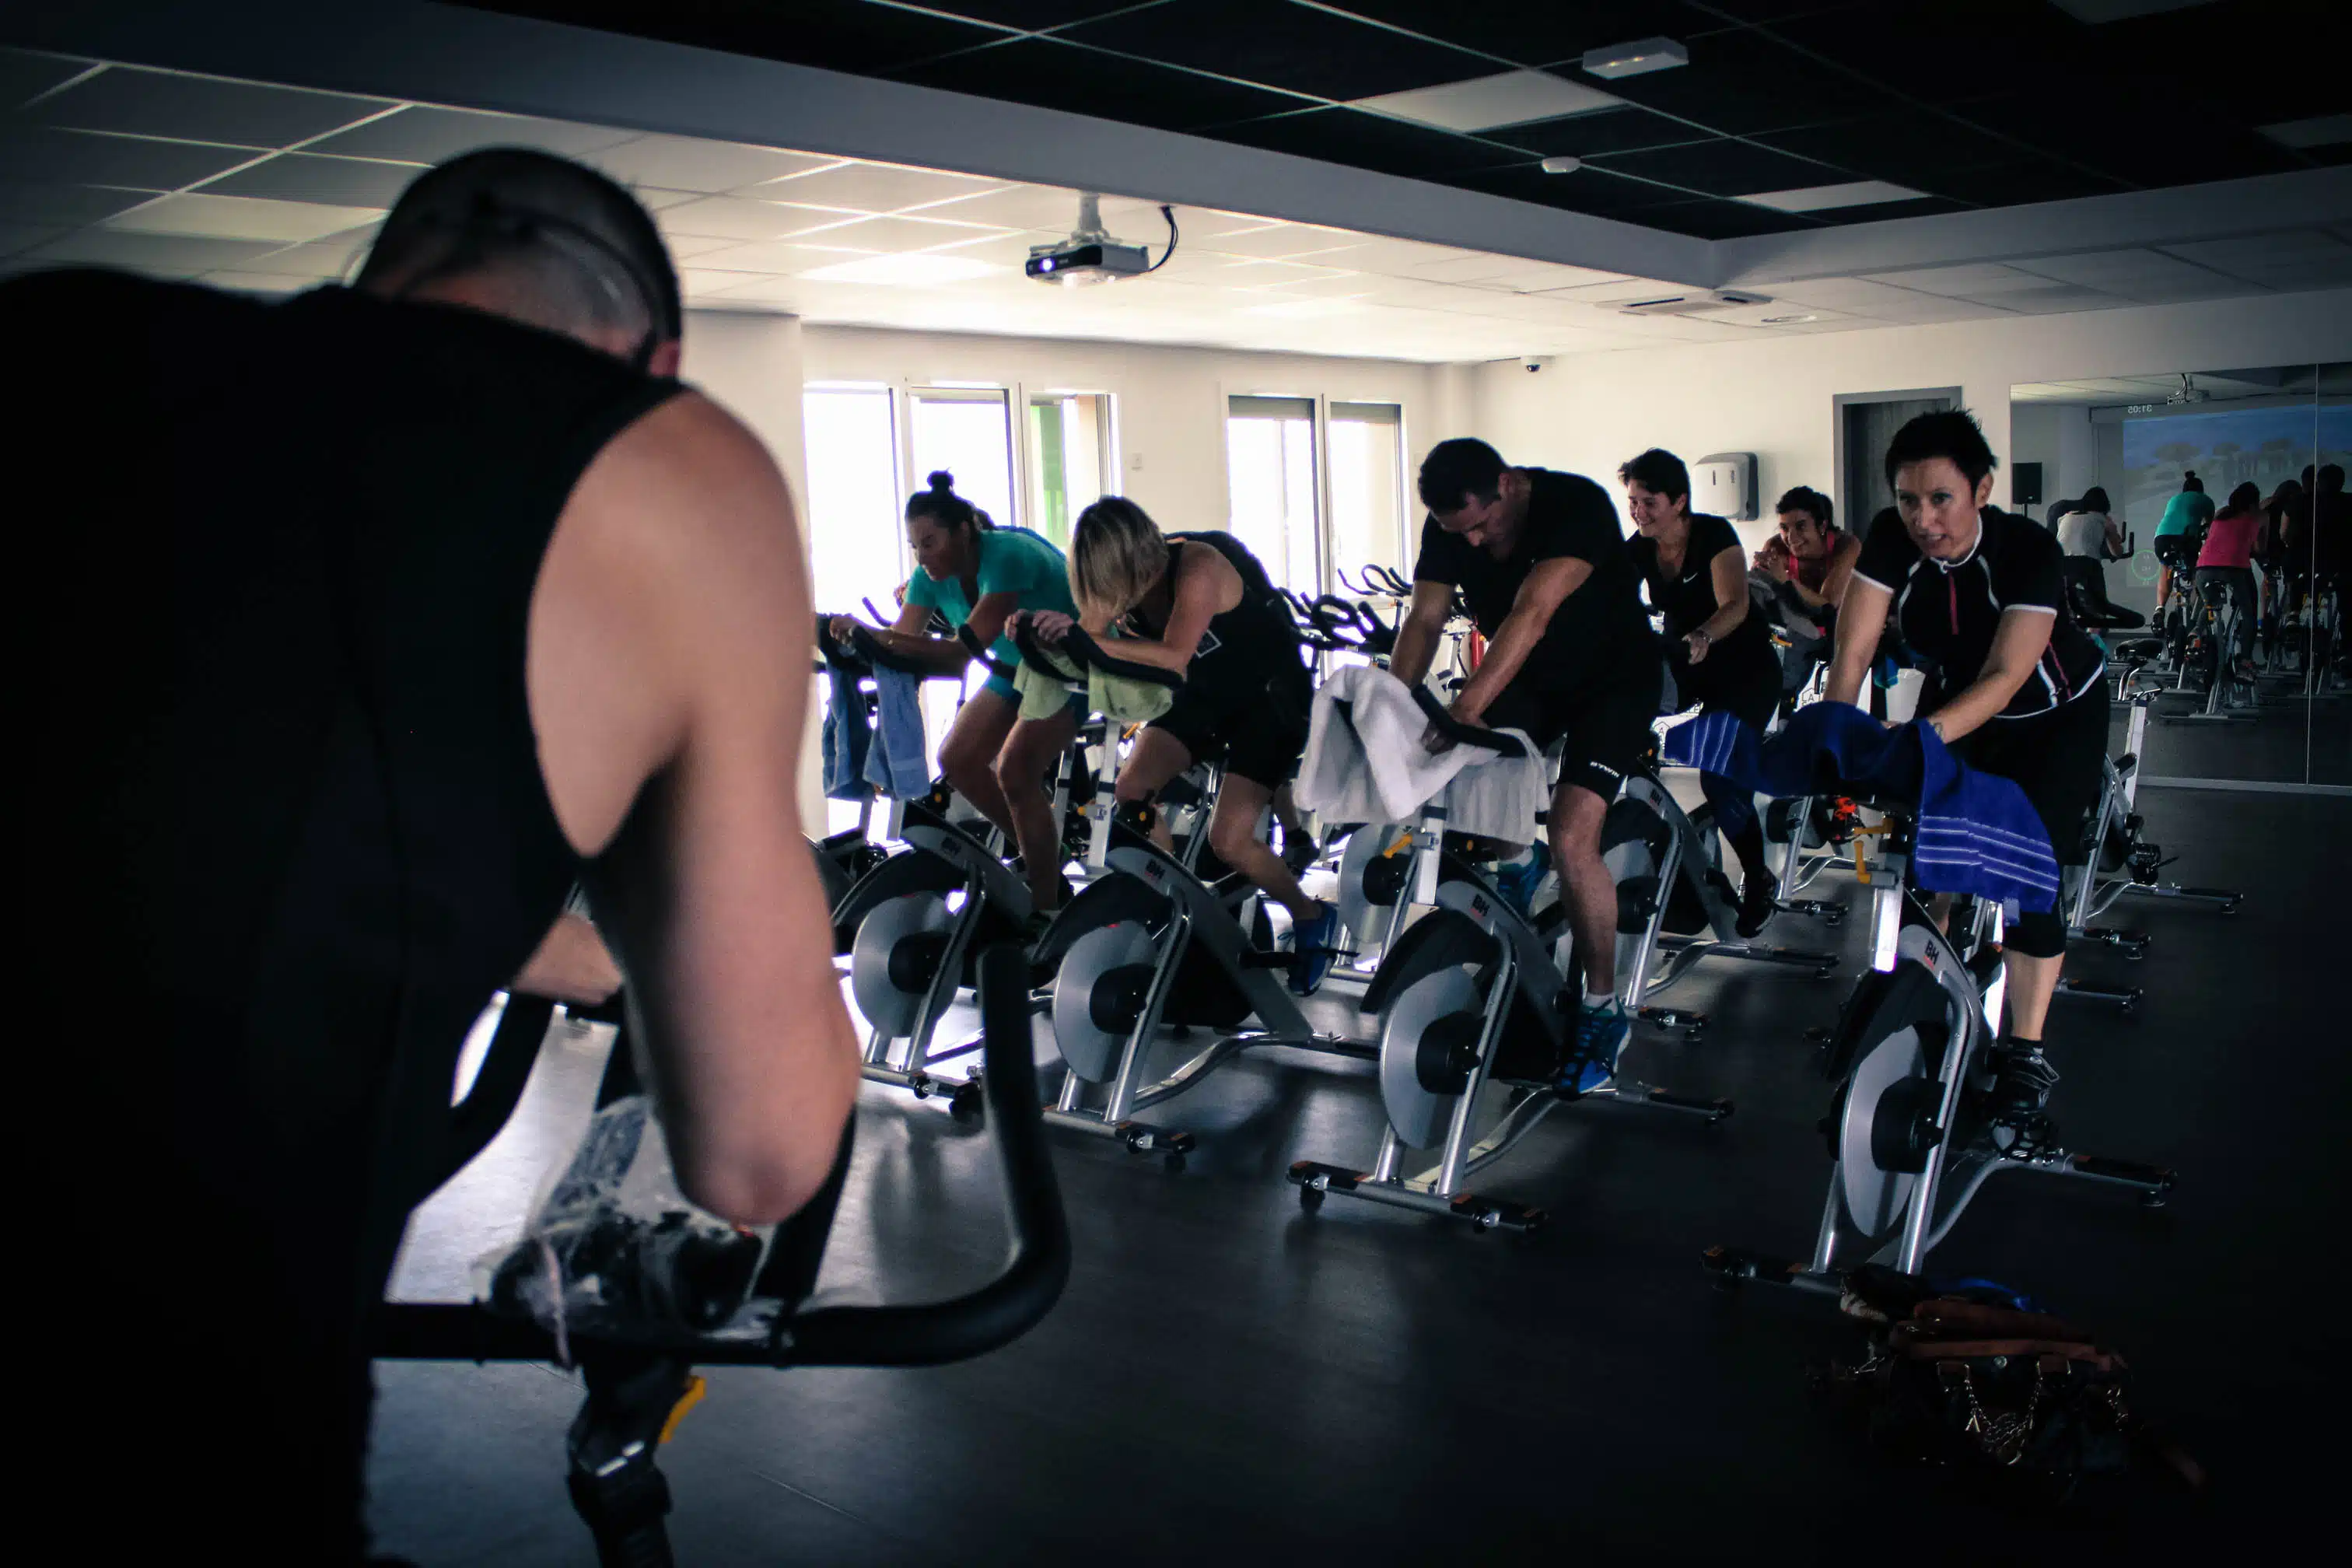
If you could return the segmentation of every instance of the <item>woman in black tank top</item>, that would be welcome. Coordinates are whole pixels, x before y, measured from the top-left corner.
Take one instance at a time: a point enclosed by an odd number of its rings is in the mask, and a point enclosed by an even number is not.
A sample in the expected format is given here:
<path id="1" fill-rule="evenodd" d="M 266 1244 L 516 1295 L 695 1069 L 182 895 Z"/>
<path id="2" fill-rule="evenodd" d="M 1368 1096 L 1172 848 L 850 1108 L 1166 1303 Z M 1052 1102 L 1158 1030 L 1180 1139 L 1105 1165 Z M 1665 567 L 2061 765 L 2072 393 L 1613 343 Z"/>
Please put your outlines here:
<path id="1" fill-rule="evenodd" d="M 1647 585 L 1652 605 L 1664 616 L 1669 660 L 1680 703 L 1737 715 L 1760 736 L 1780 701 L 1780 672 L 1761 618 L 1749 613 L 1746 553 L 1727 519 L 1690 512 L 1688 469 L 1675 455 L 1654 447 L 1630 460 L 1618 470 L 1638 532 L 1629 547 Z M 1776 881 L 1765 866 L 1761 826 L 1748 797 L 1711 776 L 1702 775 L 1703 789 L 1741 866 L 1743 887 L 1738 925 L 1744 937 L 1758 934 L 1775 910 Z"/>
<path id="2" fill-rule="evenodd" d="M 1292 990 L 1310 994 L 1328 969 L 1339 921 L 1336 909 L 1304 893 L 1291 869 L 1257 837 L 1257 824 L 1295 770 L 1306 742 L 1312 689 L 1295 624 L 1257 558 L 1231 535 L 1214 531 L 1164 534 L 1143 510 L 1123 498 L 1107 497 L 1086 509 L 1074 527 L 1069 555 L 1071 584 L 1086 628 L 1098 636 L 1118 626 L 1120 656 L 1185 673 L 1186 680 L 1168 711 L 1143 731 L 1121 772 L 1115 789 L 1121 802 L 1149 802 L 1171 779 L 1201 760 L 1223 757 L 1226 771 L 1208 831 L 1215 854 L 1289 910 L 1299 963 L 1290 972 Z M 1035 616 L 1041 636 L 1057 637 L 1059 616 Z"/>

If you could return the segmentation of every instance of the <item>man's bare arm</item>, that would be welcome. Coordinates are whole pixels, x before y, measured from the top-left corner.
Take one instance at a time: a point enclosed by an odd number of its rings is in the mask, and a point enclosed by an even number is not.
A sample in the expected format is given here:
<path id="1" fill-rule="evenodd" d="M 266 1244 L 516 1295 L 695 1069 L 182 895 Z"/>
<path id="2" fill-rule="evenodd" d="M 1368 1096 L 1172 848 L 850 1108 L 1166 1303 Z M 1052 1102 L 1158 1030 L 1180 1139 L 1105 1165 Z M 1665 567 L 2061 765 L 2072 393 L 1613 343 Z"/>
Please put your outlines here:
<path id="1" fill-rule="evenodd" d="M 689 395 L 657 408 L 606 447 L 576 488 L 548 552 L 532 608 L 529 670 L 531 708 L 551 803 L 586 871 L 601 929 L 628 977 L 632 1026 L 682 1185 L 698 1203 L 738 1223 L 772 1223 L 793 1213 L 828 1176 L 857 1083 L 857 1052 L 832 967 L 832 931 L 796 810 L 811 604 L 795 512 L 779 474 L 757 439 L 713 405 Z"/>
<path id="2" fill-rule="evenodd" d="M 1448 584 L 1416 580 L 1412 597 L 1389 659 L 1391 673 L 1410 687 L 1425 679 L 1451 611 L 1454 589 Z"/>

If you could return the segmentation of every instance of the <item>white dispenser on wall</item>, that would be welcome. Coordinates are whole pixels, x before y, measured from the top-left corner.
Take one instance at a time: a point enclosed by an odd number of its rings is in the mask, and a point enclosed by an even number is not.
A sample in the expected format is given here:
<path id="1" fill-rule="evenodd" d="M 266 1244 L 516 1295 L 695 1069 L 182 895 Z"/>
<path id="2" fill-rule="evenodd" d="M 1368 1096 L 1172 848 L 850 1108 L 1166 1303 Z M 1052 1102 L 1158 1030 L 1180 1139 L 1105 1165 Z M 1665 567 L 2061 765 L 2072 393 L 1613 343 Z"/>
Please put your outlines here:
<path id="1" fill-rule="evenodd" d="M 1754 453 L 1732 452 L 1707 455 L 1690 466 L 1692 490 L 1689 510 L 1694 513 L 1712 513 L 1734 521 L 1754 521 L 1760 518 L 1757 458 Z"/>

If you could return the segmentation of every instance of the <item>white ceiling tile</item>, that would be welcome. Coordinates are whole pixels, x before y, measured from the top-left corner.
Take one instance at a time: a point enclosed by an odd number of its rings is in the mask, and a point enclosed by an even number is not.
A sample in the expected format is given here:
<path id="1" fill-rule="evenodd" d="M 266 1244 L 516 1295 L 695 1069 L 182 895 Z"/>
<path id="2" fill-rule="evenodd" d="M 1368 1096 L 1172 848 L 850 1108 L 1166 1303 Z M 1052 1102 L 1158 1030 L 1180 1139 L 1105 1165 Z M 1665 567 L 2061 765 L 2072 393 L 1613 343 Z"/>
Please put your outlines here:
<path id="1" fill-rule="evenodd" d="M 2063 282 L 2102 288 L 2137 282 L 2213 279 L 2214 273 L 2151 249 L 2133 248 L 2038 258 L 2015 263 L 2017 268 Z"/>
<path id="2" fill-rule="evenodd" d="M 1866 279 L 1946 297 L 1979 297 L 2018 289 L 2033 289 L 2047 286 L 2046 279 L 1994 262 L 1863 274 Z"/>
<path id="3" fill-rule="evenodd" d="M 2037 288 L 2006 289 L 1973 301 L 2023 314 L 2046 314 L 2115 308 L 2133 302 L 2114 294 L 2075 285 L 2046 283 Z"/>
<path id="4" fill-rule="evenodd" d="M 14 179 L 163 191 L 173 190 L 220 174 L 261 156 L 261 150 L 26 125 L 0 126 L 0 166 Z"/>
<path id="5" fill-rule="evenodd" d="M 868 251 L 898 252 L 933 249 L 1006 237 L 1011 231 L 931 220 L 915 216 L 868 217 L 834 224 L 808 233 L 807 243 L 842 246 Z"/>
<path id="6" fill-rule="evenodd" d="M 373 242 L 374 228 L 364 229 L 302 245 L 275 249 L 248 269 L 341 279 L 351 276 L 359 259 Z"/>
<path id="7" fill-rule="evenodd" d="M 1468 253 L 1458 257 L 1414 266 L 1400 275 L 1425 281 L 1454 283 L 1467 283 L 1492 279 L 1526 269 L 1530 264 L 1517 258 L 1481 253 Z"/>
<path id="8" fill-rule="evenodd" d="M 753 271 L 689 267 L 677 269 L 681 292 L 690 300 L 704 295 L 724 292 L 742 284 L 761 279 L 764 275 Z"/>
<path id="9" fill-rule="evenodd" d="M 1277 258 L 1319 255 L 1350 247 L 1344 237 L 1307 226 L 1283 224 L 1200 238 L 1200 247 L 1221 254 L 1255 258 Z"/>
<path id="10" fill-rule="evenodd" d="M 68 236 L 28 253 L 42 261 L 110 266 L 163 277 L 191 278 L 205 272 L 244 267 L 280 247 L 269 243 L 89 229 Z"/>
<path id="11" fill-rule="evenodd" d="M 647 186 L 634 187 L 632 194 L 648 211 L 656 213 L 690 202 L 703 199 L 704 193 L 686 191 L 674 191 Z"/>
<path id="12" fill-rule="evenodd" d="M 1521 70 L 1353 100 L 1353 108 L 1458 132 L 1473 132 L 1499 127 L 1555 119 L 1618 106 L 1622 99 L 1580 83 L 1537 70 Z"/>
<path id="13" fill-rule="evenodd" d="M 310 151 L 435 164 L 463 153 L 493 146 L 525 146 L 577 157 L 633 139 L 637 132 L 565 121 L 411 104 L 394 113 L 329 137 L 308 147 Z"/>
<path id="14" fill-rule="evenodd" d="M 28 113 L 40 123 L 70 128 L 275 148 L 317 137 L 394 107 L 392 101 L 116 65 L 40 100 Z"/>
<path id="15" fill-rule="evenodd" d="M 719 299 L 735 301 L 764 303 L 778 308 L 795 307 L 817 292 L 818 287 L 793 278 L 766 276 L 747 277 L 725 274 L 726 281 L 709 290 Z"/>
<path id="16" fill-rule="evenodd" d="M 75 227 L 99 221 L 153 198 L 155 192 L 61 184 L 23 184 L 0 181 L 0 221 L 58 227 Z"/>
<path id="17" fill-rule="evenodd" d="M 852 162 L 771 183 L 758 191 L 761 199 L 848 207 L 882 214 L 1008 187 L 1009 183 L 889 164 Z"/>
<path id="18" fill-rule="evenodd" d="M 2264 125 L 2258 128 L 2260 133 L 2284 146 L 2300 149 L 2337 145 L 2352 141 L 2352 113 L 2336 113 Z"/>
<path id="19" fill-rule="evenodd" d="M 2261 279 L 2264 275 L 2314 263 L 2352 257 L 2352 246 L 2323 231 L 2302 229 L 2235 239 L 2165 245 L 2161 248 L 2171 255 L 2228 275 Z"/>
<path id="20" fill-rule="evenodd" d="M 386 209 L 424 169 L 423 165 L 299 153 L 283 153 L 203 185 L 205 194 Z"/>
<path id="21" fill-rule="evenodd" d="M 1625 282 L 1623 275 L 1589 268 L 1550 263 L 1517 260 L 1506 269 L 1483 278 L 1461 279 L 1466 286 L 1486 289 L 1501 289 L 1519 293 L 1547 293 L 1566 289 L 1607 286 Z"/>
<path id="22" fill-rule="evenodd" d="M 1919 309 L 1923 300 L 1932 298 L 1913 290 L 1857 278 L 1834 278 L 1809 279 L 1768 285 L 1758 291 L 1769 293 L 1775 302 L 1849 311 L 1864 316 L 1875 315 L 1881 310 L 1907 310 Z"/>
<path id="23" fill-rule="evenodd" d="M 656 219 L 664 233 L 751 240 L 782 238 L 860 217 L 860 214 L 727 196 L 704 196 L 661 210 Z"/>
<path id="24" fill-rule="evenodd" d="M 1014 185 L 924 205 L 918 209 L 919 216 L 1066 235 L 1074 229 L 1078 216 L 1080 192 L 1042 185 Z M 1166 226 L 1155 205 L 1132 198 L 1103 196 L 1097 205 L 1105 226 L 1114 236 L 1130 242 L 1148 241 L 1155 247 L 1165 242 Z"/>
<path id="25" fill-rule="evenodd" d="M 797 274 L 858 256 L 879 253 L 873 247 L 829 247 L 771 241 L 732 246 L 702 254 L 694 258 L 700 268 L 781 275 Z"/>
<path id="26" fill-rule="evenodd" d="M 12 256 L 58 237 L 65 231 L 60 228 L 0 222 L 0 256 Z"/>
<path id="27" fill-rule="evenodd" d="M 1293 297 L 1333 298 L 1375 296 L 1384 304 L 1400 303 L 1386 297 L 1381 288 L 1391 280 L 1370 274 L 1349 272 L 1293 279 L 1274 284 L 1267 291 Z"/>
<path id="28" fill-rule="evenodd" d="M 214 195 L 199 192 L 164 196 L 107 220 L 108 228 L 145 234 L 177 235 L 264 241 L 281 246 L 316 240 L 375 223 L 383 216 L 383 209 Z"/>
<path id="29" fill-rule="evenodd" d="M 597 152 L 586 160 L 625 184 L 716 195 L 828 166 L 842 160 L 789 151 L 667 134 L 649 134 Z"/>
<path id="30" fill-rule="evenodd" d="M 673 261 L 680 263 L 715 252 L 734 247 L 739 242 L 722 237 L 665 236 L 664 242 Z"/>
<path id="31" fill-rule="evenodd" d="M 1604 275 L 1603 279 L 1540 290 L 1549 298 L 1573 302 L 1607 306 L 1622 302 L 1693 292 L 1689 286 L 1652 279 Z"/>

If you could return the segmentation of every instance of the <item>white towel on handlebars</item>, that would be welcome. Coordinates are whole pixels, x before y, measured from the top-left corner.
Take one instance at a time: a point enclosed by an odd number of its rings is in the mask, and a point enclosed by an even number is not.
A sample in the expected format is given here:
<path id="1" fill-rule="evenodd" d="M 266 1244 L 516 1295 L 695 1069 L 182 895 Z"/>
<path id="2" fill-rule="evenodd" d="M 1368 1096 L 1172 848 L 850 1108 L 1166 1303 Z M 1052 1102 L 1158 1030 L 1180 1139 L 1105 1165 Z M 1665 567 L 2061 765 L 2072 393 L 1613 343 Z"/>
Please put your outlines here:
<path id="1" fill-rule="evenodd" d="M 1530 841 L 1546 796 L 1542 758 L 1521 731 L 1498 731 L 1519 739 L 1528 754 L 1513 760 L 1464 745 L 1432 753 L 1422 742 L 1429 723 L 1405 684 L 1376 667 L 1346 667 L 1335 671 L 1315 696 L 1308 740 L 1295 794 L 1299 805 L 1332 822 L 1412 821 L 1430 799 L 1444 791 L 1449 828 L 1523 844 Z"/>

